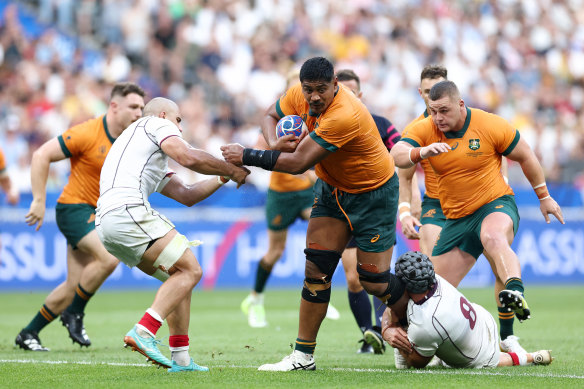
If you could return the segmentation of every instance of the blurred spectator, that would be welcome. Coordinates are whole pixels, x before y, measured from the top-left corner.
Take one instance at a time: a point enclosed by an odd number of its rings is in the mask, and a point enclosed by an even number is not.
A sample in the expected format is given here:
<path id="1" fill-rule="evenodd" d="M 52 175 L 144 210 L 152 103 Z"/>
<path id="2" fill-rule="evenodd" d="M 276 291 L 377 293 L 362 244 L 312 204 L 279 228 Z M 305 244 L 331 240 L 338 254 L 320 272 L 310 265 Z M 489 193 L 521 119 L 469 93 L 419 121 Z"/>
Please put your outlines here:
<path id="1" fill-rule="evenodd" d="M 584 0 L 480 0 L 469 2 L 449 2 L 442 0 L 391 1 L 379 0 L 338 1 L 282 0 L 100 0 L 25 0 L 3 4 L 0 22 L 0 140 L 12 165 L 26 170 L 27 160 L 38 144 L 85 119 L 105 112 L 105 93 L 113 82 L 127 79 L 139 83 L 151 97 L 165 95 L 179 102 L 184 118 L 185 139 L 216 155 L 218 144 L 253 139 L 262 113 L 281 91 L 284 73 L 310 56 L 323 55 L 332 59 L 338 67 L 354 68 L 362 77 L 362 86 L 370 109 L 390 118 L 401 129 L 424 109 L 415 92 L 420 70 L 429 63 L 440 63 L 448 68 L 450 78 L 457 83 L 467 104 L 501 115 L 515 125 L 538 154 L 550 181 L 583 182 L 584 138 Z M 57 188 L 65 182 L 67 170 L 59 167 L 51 173 Z M 513 182 L 518 165 L 510 164 L 510 178 L 513 185 L 527 185 L 524 181 Z M 18 18 L 27 13 L 35 18 Z"/>

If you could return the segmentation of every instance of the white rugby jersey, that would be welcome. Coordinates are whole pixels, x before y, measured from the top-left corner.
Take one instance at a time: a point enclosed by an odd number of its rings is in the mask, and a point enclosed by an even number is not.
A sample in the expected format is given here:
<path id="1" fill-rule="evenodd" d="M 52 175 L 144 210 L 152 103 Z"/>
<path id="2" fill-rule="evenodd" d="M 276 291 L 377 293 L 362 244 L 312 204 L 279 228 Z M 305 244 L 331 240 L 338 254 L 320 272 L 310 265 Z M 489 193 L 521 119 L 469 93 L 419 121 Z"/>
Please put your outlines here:
<path id="1" fill-rule="evenodd" d="M 491 314 L 479 305 L 470 303 L 457 289 L 441 277 L 436 274 L 437 282 L 434 292 L 424 301 L 417 303 L 410 299 L 407 310 L 407 315 L 409 326 L 407 331 L 409 340 L 414 348 L 420 355 L 429 357 L 435 354 L 449 366 L 461 368 L 468 367 L 480 368 L 497 366 L 500 356 L 497 326 L 495 321 Z"/>
<path id="2" fill-rule="evenodd" d="M 160 146 L 165 139 L 174 136 L 182 137 L 180 130 L 173 122 L 158 117 L 148 116 L 140 119 L 129 126 L 116 140 L 106 158 L 101 171 L 100 182 L 100 197 L 97 204 L 97 214 L 102 215 L 111 210 L 126 205 L 149 205 L 148 197 L 155 191 L 160 192 L 169 180 L 171 173 L 168 168 L 168 157 L 162 150 Z"/>

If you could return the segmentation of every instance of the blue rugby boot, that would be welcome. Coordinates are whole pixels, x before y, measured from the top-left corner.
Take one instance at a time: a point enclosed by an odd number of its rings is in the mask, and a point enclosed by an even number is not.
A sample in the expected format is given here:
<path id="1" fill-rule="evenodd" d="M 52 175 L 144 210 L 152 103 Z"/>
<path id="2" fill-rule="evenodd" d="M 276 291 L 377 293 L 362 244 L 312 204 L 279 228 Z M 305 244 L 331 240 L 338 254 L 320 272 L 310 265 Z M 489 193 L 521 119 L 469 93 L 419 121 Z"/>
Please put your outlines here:
<path id="1" fill-rule="evenodd" d="M 158 346 L 161 342 L 151 337 L 141 337 L 136 331 L 136 325 L 125 335 L 124 339 L 125 347 L 131 347 L 133 351 L 137 351 L 146 357 L 147 357 L 147 361 L 150 361 L 154 364 L 166 368 L 171 368 L 172 364 L 170 360 L 160 353 Z"/>
<path id="2" fill-rule="evenodd" d="M 194 362 L 192 358 L 191 357 L 190 364 L 186 366 L 184 366 L 178 365 L 173 359 L 172 363 L 172 367 L 167 371 L 170 372 L 177 372 L 196 371 L 205 372 L 209 371 L 209 368 L 204 366 L 200 366 Z"/>

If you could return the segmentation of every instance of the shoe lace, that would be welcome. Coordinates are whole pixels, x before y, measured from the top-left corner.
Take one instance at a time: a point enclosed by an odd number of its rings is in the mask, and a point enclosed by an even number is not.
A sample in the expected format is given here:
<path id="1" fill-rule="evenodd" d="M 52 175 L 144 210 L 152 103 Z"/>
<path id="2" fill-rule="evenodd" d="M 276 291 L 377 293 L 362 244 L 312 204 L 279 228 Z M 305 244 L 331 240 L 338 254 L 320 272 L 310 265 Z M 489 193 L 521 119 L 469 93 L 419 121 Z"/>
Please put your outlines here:
<path id="1" fill-rule="evenodd" d="M 170 348 L 169 344 L 167 343 L 163 343 L 163 341 L 168 340 L 168 337 L 163 337 L 165 338 L 157 339 L 153 339 L 153 342 L 157 347 L 162 346 L 167 347 L 165 348 Z"/>

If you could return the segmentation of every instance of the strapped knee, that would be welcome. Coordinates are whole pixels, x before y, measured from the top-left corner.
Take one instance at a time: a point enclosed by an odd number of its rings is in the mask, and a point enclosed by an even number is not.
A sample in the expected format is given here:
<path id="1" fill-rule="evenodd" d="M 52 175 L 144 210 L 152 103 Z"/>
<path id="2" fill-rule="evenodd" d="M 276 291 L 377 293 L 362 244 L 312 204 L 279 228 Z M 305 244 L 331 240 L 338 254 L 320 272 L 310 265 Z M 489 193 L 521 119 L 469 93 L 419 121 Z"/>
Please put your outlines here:
<path id="1" fill-rule="evenodd" d="M 156 260 L 153 265 L 156 270 L 152 275 L 154 277 L 164 282 L 170 276 L 168 272 L 171 267 L 178 261 L 189 247 L 190 243 L 184 235 L 177 233 L 162 251 Z"/>
<path id="2" fill-rule="evenodd" d="M 337 266 L 341 256 L 338 252 L 331 250 L 320 250 L 308 248 L 304 250 L 306 256 L 306 260 L 312 262 L 324 276 L 318 278 L 313 275 L 305 274 L 304 286 L 302 292 L 302 298 L 310 302 L 319 303 L 328 303 L 330 300 L 331 286 L 332 276 Z"/>
<path id="3" fill-rule="evenodd" d="M 379 284 L 379 287 L 375 285 L 363 285 L 367 292 L 376 296 L 387 305 L 390 306 L 397 302 L 405 292 L 405 286 L 402 281 L 388 270 L 383 272 L 377 273 L 365 270 L 360 266 L 358 264 L 357 269 L 360 281 L 372 284 Z"/>

